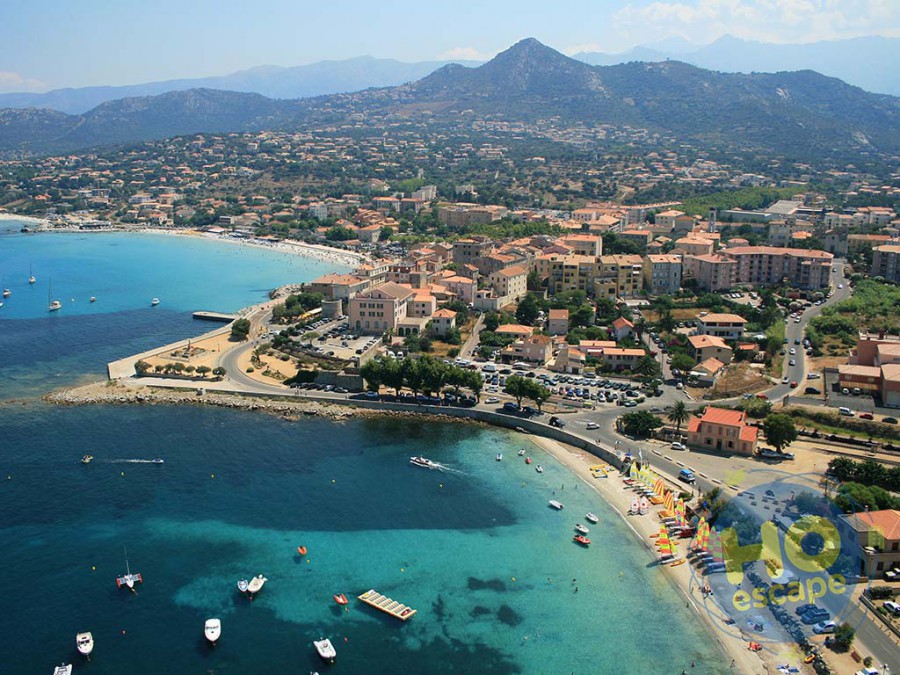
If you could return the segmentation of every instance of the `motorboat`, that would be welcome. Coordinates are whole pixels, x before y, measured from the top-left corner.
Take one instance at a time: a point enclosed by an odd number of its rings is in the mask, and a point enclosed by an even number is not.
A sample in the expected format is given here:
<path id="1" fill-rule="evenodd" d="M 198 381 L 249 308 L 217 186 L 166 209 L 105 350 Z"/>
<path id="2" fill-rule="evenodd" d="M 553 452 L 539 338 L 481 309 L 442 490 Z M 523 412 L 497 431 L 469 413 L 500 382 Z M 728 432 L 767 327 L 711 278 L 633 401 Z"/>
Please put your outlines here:
<path id="1" fill-rule="evenodd" d="M 160 305 L 160 300 L 157 298 L 153 298 L 151 301 L 151 306 L 157 306 L 159 303 Z"/>
<path id="2" fill-rule="evenodd" d="M 204 628 L 204 634 L 206 638 L 211 644 L 215 644 L 221 635 L 221 620 L 217 618 L 211 618 L 206 620 Z"/>
<path id="3" fill-rule="evenodd" d="M 330 639 L 324 637 L 317 641 L 312 641 L 320 657 L 324 660 L 332 662 L 336 659 L 336 651 Z"/>
<path id="4" fill-rule="evenodd" d="M 583 535 L 575 535 L 572 540 L 583 546 L 588 546 L 592 543 L 590 539 Z"/>
<path id="5" fill-rule="evenodd" d="M 134 587 L 136 583 L 142 583 L 142 575 L 139 573 L 131 573 L 126 549 L 125 553 L 126 565 L 126 574 L 116 579 L 117 588 L 121 588 L 125 586 L 134 593 Z"/>
<path id="6" fill-rule="evenodd" d="M 496 457 L 496 461 L 502 461 L 503 458 L 502 453 L 497 453 Z"/>
<path id="7" fill-rule="evenodd" d="M 53 675 L 72 675 L 72 664 L 63 664 L 54 668 Z"/>
<path id="8" fill-rule="evenodd" d="M 433 470 L 438 469 L 441 467 L 437 463 L 424 457 L 420 456 L 414 456 L 410 458 L 410 463 L 413 465 Z"/>
<path id="9" fill-rule="evenodd" d="M 307 553 L 307 548 L 304 546 L 298 546 L 297 549 L 297 553 L 301 556 L 305 556 Z"/>
<path id="10" fill-rule="evenodd" d="M 556 500 L 550 500 L 548 503 L 550 507 L 551 507 L 557 510 L 562 510 L 565 506 L 560 502 Z"/>
<path id="11" fill-rule="evenodd" d="M 36 278 L 33 273 L 33 269 L 30 263 L 29 270 L 29 275 L 28 282 L 29 284 L 33 284 L 36 282 Z"/>
<path id="12" fill-rule="evenodd" d="M 92 303 L 96 302 L 96 298 L 95 296 L 91 296 L 90 298 L 90 302 Z"/>
<path id="13" fill-rule="evenodd" d="M 11 290 L 7 288 L 6 287 L 3 291 L 2 296 L 5 298 L 7 298 L 11 296 Z"/>
<path id="14" fill-rule="evenodd" d="M 165 461 L 161 458 L 155 458 L 151 460 L 151 463 L 158 464 L 163 464 L 164 462 Z"/>
<path id="15" fill-rule="evenodd" d="M 532 462 L 533 461 L 531 457 L 526 457 L 525 462 L 525 463 L 530 465 Z"/>
<path id="16" fill-rule="evenodd" d="M 537 465 L 536 468 L 537 473 L 543 473 L 543 468 L 541 465 Z"/>
<path id="17" fill-rule="evenodd" d="M 525 451 L 524 449 L 520 449 L 517 454 L 519 455 L 517 456 L 523 456 L 525 455 Z"/>
<path id="18" fill-rule="evenodd" d="M 249 583 L 246 579 L 242 579 L 237 582 L 237 586 L 238 590 L 242 593 L 246 593 L 248 591 Z"/>
<path id="19" fill-rule="evenodd" d="M 82 464 L 86 464 L 90 463 L 93 459 L 93 456 L 89 454 L 85 454 L 80 460 Z"/>
<path id="20" fill-rule="evenodd" d="M 247 592 L 252 595 L 260 591 L 268 579 L 261 574 L 260 574 L 250 580 L 247 588 Z"/>
<path id="21" fill-rule="evenodd" d="M 599 522 L 599 518 L 592 512 L 588 512 L 585 516 L 585 518 L 587 521 L 595 524 Z"/>
<path id="22" fill-rule="evenodd" d="M 585 535 L 589 533 L 589 528 L 585 526 L 580 523 L 577 523 L 574 527 L 574 529 L 580 533 Z"/>
<path id="23" fill-rule="evenodd" d="M 94 641 L 91 632 L 84 632 L 76 634 L 76 646 L 79 653 L 89 657 L 94 647 Z"/>
<path id="24" fill-rule="evenodd" d="M 348 604 L 348 600 L 345 594 L 334 594 L 333 598 L 338 605 L 344 605 Z"/>

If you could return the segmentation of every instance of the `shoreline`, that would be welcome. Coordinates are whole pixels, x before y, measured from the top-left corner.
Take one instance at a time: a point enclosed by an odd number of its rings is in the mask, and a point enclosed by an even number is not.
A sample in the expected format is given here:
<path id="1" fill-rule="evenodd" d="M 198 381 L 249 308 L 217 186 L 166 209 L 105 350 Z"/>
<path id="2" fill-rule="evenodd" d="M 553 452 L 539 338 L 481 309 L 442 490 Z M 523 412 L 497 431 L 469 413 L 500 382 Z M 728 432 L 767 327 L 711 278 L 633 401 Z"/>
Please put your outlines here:
<path id="1" fill-rule="evenodd" d="M 54 233 L 77 233 L 82 234 L 127 233 L 161 235 L 177 237 L 190 236 L 222 243 L 276 251 L 288 254 L 337 264 L 349 267 L 354 267 L 370 262 L 371 258 L 365 253 L 335 248 L 323 245 L 291 240 L 282 240 L 272 243 L 266 243 L 258 239 L 240 239 L 204 232 L 191 228 L 181 228 L 159 229 L 150 227 L 117 223 L 111 223 L 109 227 L 98 229 L 81 229 L 75 222 L 64 225 L 58 225 L 44 218 L 18 215 L 0 211 L 0 222 L 16 221 L 38 225 L 40 229 L 33 230 L 29 234 Z"/>
<path id="2" fill-rule="evenodd" d="M 90 384 L 57 390 L 41 397 L 45 402 L 58 405 L 206 405 L 265 413 L 283 419 L 295 421 L 305 416 L 318 416 L 339 422 L 355 417 L 381 417 L 430 418 L 436 421 L 486 425 L 490 422 L 444 415 L 428 410 L 411 412 L 381 409 L 351 408 L 346 405 L 304 399 L 296 400 L 276 400 L 208 390 L 201 396 L 196 394 L 196 386 L 186 390 L 127 385 L 114 382 L 98 382 Z M 693 578 L 694 570 L 690 564 L 659 571 L 673 590 L 682 594 L 687 604 L 695 613 L 707 633 L 735 663 L 734 672 L 758 674 L 773 672 L 780 663 L 795 662 L 805 672 L 802 655 L 791 642 L 786 641 L 776 653 L 769 648 L 759 653 L 750 652 L 746 646 L 750 638 L 742 634 L 738 625 L 724 626 L 724 614 L 706 598 L 700 598 L 693 592 L 701 587 Z M 654 552 L 650 535 L 658 531 L 658 521 L 652 517 L 648 518 L 627 516 L 632 493 L 626 489 L 617 471 L 613 471 L 607 479 L 594 479 L 589 469 L 592 464 L 606 463 L 588 452 L 552 439 L 529 433 L 529 440 L 552 456 L 603 499 L 628 526 L 636 540 Z"/>

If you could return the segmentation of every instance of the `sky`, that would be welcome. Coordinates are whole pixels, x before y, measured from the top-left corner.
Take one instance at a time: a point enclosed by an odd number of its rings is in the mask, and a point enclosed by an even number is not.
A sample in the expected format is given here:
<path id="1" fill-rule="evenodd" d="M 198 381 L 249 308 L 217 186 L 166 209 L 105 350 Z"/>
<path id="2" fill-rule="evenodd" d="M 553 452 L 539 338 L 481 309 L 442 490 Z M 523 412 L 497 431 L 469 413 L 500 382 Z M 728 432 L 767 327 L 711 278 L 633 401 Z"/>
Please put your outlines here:
<path id="1" fill-rule="evenodd" d="M 564 0 L 553 2 L 542 0 L 330 0 L 91 0 L 0 0 L 0 92 L 41 91 L 64 87 L 132 84 L 169 79 L 222 75 L 260 65 L 296 66 L 326 59 L 343 59 L 364 55 L 408 61 L 486 59 L 528 36 L 570 55 L 582 51 L 622 52 L 634 46 L 681 38 L 702 46 L 726 34 L 760 42 L 796 43 L 874 35 L 900 37 L 900 0 Z"/>

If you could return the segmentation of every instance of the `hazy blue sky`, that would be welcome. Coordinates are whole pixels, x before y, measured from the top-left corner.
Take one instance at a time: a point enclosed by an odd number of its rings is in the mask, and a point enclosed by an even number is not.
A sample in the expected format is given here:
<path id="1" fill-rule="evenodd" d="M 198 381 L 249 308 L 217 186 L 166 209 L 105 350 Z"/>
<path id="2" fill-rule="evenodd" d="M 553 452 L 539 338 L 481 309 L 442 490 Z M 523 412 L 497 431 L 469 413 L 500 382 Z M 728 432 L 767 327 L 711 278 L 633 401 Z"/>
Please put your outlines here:
<path id="1" fill-rule="evenodd" d="M 703 45 L 726 33 L 767 42 L 802 42 L 868 35 L 900 36 L 900 0 L 561 0 L 436 0 L 315 0 L 41 0 L 0 0 L 0 92 L 43 90 L 56 87 L 130 83 L 223 74 L 263 64 L 294 66 L 325 59 L 342 59 L 366 54 L 409 61 L 441 59 L 488 58 L 524 37 L 534 37 L 563 52 L 592 51 L 615 52 L 677 36 Z"/>

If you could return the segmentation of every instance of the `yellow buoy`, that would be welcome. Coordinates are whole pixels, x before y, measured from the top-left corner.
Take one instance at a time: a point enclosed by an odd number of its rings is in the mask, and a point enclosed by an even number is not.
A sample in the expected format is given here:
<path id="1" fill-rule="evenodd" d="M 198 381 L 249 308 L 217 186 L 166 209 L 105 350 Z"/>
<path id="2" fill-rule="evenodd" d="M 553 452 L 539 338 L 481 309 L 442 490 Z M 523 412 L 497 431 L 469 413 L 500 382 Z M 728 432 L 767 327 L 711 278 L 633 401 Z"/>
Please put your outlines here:
<path id="1" fill-rule="evenodd" d="M 516 581 L 516 577 L 511 577 L 511 579 L 514 583 Z"/>

